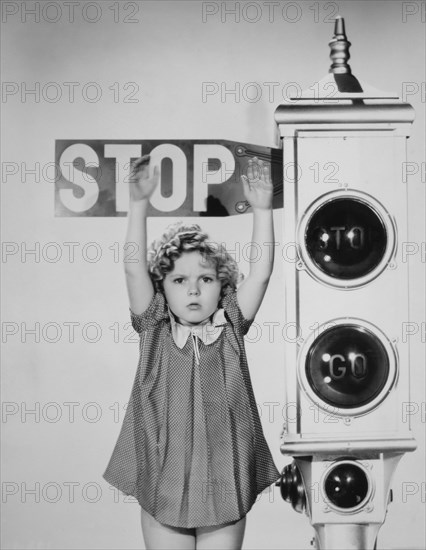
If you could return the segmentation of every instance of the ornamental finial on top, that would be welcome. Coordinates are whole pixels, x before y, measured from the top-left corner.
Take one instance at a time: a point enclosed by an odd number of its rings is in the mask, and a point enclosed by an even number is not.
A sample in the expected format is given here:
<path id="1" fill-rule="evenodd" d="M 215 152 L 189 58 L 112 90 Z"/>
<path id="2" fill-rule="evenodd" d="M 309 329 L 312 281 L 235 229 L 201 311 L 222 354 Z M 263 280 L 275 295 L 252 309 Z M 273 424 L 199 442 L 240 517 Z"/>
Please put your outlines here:
<path id="1" fill-rule="evenodd" d="M 351 74 L 351 69 L 347 62 L 350 57 L 349 48 L 351 44 L 347 39 L 344 20 L 342 16 L 336 16 L 335 21 L 334 35 L 332 39 L 329 43 L 330 49 L 331 47 L 330 57 L 333 62 L 328 72 L 338 74 Z"/>

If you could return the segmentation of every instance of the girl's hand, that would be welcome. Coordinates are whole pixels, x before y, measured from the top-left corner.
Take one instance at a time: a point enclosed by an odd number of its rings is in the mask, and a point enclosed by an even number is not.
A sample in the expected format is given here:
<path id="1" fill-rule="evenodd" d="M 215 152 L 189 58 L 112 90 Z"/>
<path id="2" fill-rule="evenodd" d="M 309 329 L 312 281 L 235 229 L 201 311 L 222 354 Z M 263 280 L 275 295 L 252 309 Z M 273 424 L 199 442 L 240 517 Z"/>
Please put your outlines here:
<path id="1" fill-rule="evenodd" d="M 245 198 L 249 202 L 253 209 L 272 209 L 273 187 L 270 176 L 270 170 L 269 165 L 256 158 L 250 159 L 247 171 L 247 176 L 241 176 Z"/>
<path id="2" fill-rule="evenodd" d="M 157 166 L 154 167 L 153 177 L 150 177 L 149 172 L 149 167 L 150 155 L 144 155 L 132 163 L 132 165 L 129 180 L 129 186 L 130 200 L 135 201 L 146 200 L 150 198 L 158 184 L 159 178 L 159 170 Z"/>

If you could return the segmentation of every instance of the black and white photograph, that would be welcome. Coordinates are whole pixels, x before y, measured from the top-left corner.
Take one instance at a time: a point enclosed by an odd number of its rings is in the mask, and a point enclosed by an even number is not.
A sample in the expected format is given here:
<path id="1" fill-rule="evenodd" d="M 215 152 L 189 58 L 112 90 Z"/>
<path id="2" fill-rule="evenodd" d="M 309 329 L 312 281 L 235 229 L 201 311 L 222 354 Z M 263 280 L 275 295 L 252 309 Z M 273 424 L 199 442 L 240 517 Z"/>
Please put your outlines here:
<path id="1" fill-rule="evenodd" d="M 1 0 L 1 442 L 1 547 L 7 550 L 39 549 L 148 550 L 420 550 L 426 547 L 425 365 L 426 321 L 425 131 L 426 5 L 425 1 L 369 0 L 212 0 Z"/>

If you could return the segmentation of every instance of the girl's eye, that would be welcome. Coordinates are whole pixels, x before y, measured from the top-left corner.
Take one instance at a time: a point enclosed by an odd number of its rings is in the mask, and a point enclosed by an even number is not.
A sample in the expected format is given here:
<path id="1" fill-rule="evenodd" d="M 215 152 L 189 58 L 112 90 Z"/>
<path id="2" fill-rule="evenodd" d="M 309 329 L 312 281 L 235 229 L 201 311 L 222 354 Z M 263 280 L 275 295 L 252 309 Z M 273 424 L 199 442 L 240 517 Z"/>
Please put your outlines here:
<path id="1" fill-rule="evenodd" d="M 183 278 L 177 278 L 172 282 L 179 284 L 181 284 L 183 282 Z"/>
<path id="2" fill-rule="evenodd" d="M 203 276 L 203 280 L 206 284 L 207 283 L 213 282 L 213 278 L 211 277 L 205 276 L 204 278 Z"/>

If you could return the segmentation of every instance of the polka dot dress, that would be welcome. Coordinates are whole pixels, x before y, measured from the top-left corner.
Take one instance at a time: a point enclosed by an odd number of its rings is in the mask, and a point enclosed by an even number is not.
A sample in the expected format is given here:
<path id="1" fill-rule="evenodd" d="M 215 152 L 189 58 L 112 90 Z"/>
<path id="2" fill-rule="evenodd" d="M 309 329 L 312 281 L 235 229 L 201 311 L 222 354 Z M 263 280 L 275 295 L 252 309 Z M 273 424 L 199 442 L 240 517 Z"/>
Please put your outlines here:
<path id="1" fill-rule="evenodd" d="M 235 291 L 222 299 L 227 323 L 217 340 L 207 346 L 198 338 L 199 360 L 195 357 L 191 337 L 181 349 L 174 343 L 167 305 L 162 293 L 155 294 L 147 310 L 141 315 L 131 314 L 133 327 L 140 335 L 140 358 L 132 391 L 119 437 L 104 476 L 109 483 L 123 492 L 136 498 L 141 507 L 163 524 L 184 528 L 219 525 L 238 520 L 250 510 L 260 492 L 277 480 L 279 475 L 264 437 L 250 379 L 243 339 L 252 322 L 244 319 L 239 308 Z"/>

